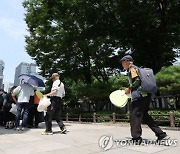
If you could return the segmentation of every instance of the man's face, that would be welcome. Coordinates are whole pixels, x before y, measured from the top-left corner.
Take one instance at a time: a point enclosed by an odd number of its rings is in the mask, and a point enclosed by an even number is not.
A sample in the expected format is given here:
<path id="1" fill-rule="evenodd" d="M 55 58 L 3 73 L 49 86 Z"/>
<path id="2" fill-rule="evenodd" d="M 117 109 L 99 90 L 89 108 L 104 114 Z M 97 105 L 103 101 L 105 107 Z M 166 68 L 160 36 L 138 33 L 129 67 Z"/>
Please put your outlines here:
<path id="1" fill-rule="evenodd" d="M 55 77 L 52 77 L 52 81 L 54 82 L 55 81 Z"/>
<path id="2" fill-rule="evenodd" d="M 130 61 L 124 60 L 123 62 L 122 60 L 122 65 L 125 70 L 129 70 L 128 69 L 130 65 Z"/>

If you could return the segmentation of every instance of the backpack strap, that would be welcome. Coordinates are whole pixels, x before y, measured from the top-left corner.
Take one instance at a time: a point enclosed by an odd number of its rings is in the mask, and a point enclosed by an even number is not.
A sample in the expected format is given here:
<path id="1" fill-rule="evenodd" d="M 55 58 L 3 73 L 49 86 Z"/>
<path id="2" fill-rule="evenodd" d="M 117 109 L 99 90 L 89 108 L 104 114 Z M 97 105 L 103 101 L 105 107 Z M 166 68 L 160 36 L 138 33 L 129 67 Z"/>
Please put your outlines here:
<path id="1" fill-rule="evenodd" d="M 61 80 L 60 83 L 58 86 L 60 89 L 61 84 Z"/>
<path id="2" fill-rule="evenodd" d="M 133 69 L 129 71 L 129 76 L 130 88 L 132 89 L 141 87 L 140 86 L 140 80 L 141 80 L 139 75 L 138 68 L 137 66 L 133 65 L 132 65 L 130 69 Z"/>

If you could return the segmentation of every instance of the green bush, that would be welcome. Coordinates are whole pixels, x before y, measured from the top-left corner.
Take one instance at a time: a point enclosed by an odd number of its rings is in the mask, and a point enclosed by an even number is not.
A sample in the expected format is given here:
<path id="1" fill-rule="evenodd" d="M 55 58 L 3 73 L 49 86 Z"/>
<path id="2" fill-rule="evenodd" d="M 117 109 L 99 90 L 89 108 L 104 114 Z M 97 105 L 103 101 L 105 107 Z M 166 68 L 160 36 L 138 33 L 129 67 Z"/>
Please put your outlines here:
<path id="1" fill-rule="evenodd" d="M 112 121 L 112 117 L 109 115 L 98 115 L 97 120 L 97 122 L 101 123 L 102 122 L 107 122 Z"/>
<path id="2" fill-rule="evenodd" d="M 180 126 L 180 110 L 175 110 L 177 111 L 173 110 L 168 110 L 168 109 L 166 110 L 160 109 L 157 109 L 149 111 L 149 114 L 152 115 L 153 115 L 153 119 L 158 121 L 163 120 L 169 120 L 170 116 L 169 117 L 171 111 L 172 112 L 173 112 L 175 116 L 175 126 L 178 127 Z M 166 122 L 162 123 L 164 122 L 159 122 L 164 125 L 168 125 L 169 127 L 169 121 L 168 123 Z"/>

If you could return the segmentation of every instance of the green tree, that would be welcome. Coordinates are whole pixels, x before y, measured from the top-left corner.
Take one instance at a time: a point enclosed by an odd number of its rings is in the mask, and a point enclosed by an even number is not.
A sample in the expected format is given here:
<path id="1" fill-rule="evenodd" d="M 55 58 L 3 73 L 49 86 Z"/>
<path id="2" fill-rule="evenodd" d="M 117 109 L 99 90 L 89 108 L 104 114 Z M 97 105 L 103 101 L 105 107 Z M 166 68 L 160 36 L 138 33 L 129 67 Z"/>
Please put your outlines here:
<path id="1" fill-rule="evenodd" d="M 126 14 L 122 12 L 124 24 L 124 29 L 127 34 L 127 40 L 131 45 L 134 52 L 134 58 L 138 65 L 145 65 L 154 69 L 155 72 L 158 72 L 162 66 L 167 66 L 171 65 L 174 59 L 175 55 L 173 48 L 177 48 L 179 45 L 179 41 L 178 37 L 179 33 L 178 15 L 179 2 L 177 1 L 155 0 L 151 1 L 145 0 L 147 1 L 131 1 L 127 2 L 123 8 L 127 8 Z"/>
<path id="2" fill-rule="evenodd" d="M 119 66 L 118 57 L 123 55 L 127 49 L 131 49 L 137 65 L 145 65 L 151 67 L 156 72 L 161 69 L 162 66 L 168 66 L 172 64 L 176 55 L 173 49 L 178 49 L 179 45 L 179 33 L 180 29 L 179 24 L 179 1 L 174 0 L 170 1 L 164 0 L 147 0 L 143 1 L 137 0 L 112 0 L 110 1 L 102 0 L 25 0 L 23 4 L 26 10 L 25 18 L 28 28 L 29 34 L 26 38 L 26 48 L 27 52 L 37 63 L 42 71 L 42 76 L 49 76 L 52 72 L 57 71 L 61 72 L 63 77 L 71 78 L 77 82 L 81 80 L 91 85 L 94 77 L 100 82 L 108 82 L 110 75 L 116 73 Z"/>
<path id="3" fill-rule="evenodd" d="M 161 95 L 176 95 L 180 94 L 180 66 L 170 66 L 168 67 L 163 67 L 156 75 L 156 79 L 158 87 L 159 92 L 160 90 Z"/>
<path id="4" fill-rule="evenodd" d="M 94 37 L 89 28 L 91 25 L 87 23 L 87 17 L 86 13 L 92 10 L 86 10 L 88 6 L 85 1 L 53 1 L 36 0 L 34 1 L 25 1 L 23 6 L 27 9 L 26 20 L 27 24 L 29 28 L 30 36 L 26 36 L 27 47 L 26 48 L 28 53 L 35 59 L 37 63 L 40 67 L 44 76 L 49 74 L 54 71 L 58 71 L 63 72 L 63 75 L 67 77 L 72 78 L 76 81 L 80 79 L 91 85 L 92 77 L 96 78 L 100 81 L 107 81 L 108 79 L 107 71 L 106 71 L 108 62 L 107 62 L 108 56 L 111 56 L 113 50 L 108 47 L 104 41 L 102 36 L 98 36 Z M 114 63 L 118 63 L 117 59 Z M 105 67 L 104 63 L 107 63 Z"/>

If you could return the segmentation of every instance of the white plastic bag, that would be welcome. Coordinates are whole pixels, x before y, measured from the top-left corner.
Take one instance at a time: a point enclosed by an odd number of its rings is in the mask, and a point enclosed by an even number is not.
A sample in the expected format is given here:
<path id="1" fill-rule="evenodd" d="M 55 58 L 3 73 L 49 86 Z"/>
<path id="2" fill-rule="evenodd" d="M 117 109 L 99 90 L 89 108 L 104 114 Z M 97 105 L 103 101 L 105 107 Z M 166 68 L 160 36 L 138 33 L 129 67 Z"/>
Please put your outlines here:
<path id="1" fill-rule="evenodd" d="M 51 98 L 44 97 L 40 99 L 37 109 L 39 113 L 40 112 L 47 111 L 47 107 L 51 104 L 50 99 Z"/>
<path id="2" fill-rule="evenodd" d="M 9 112 L 10 112 L 15 115 L 16 115 L 17 109 L 17 105 L 13 103 L 12 102 L 12 106 Z"/>

